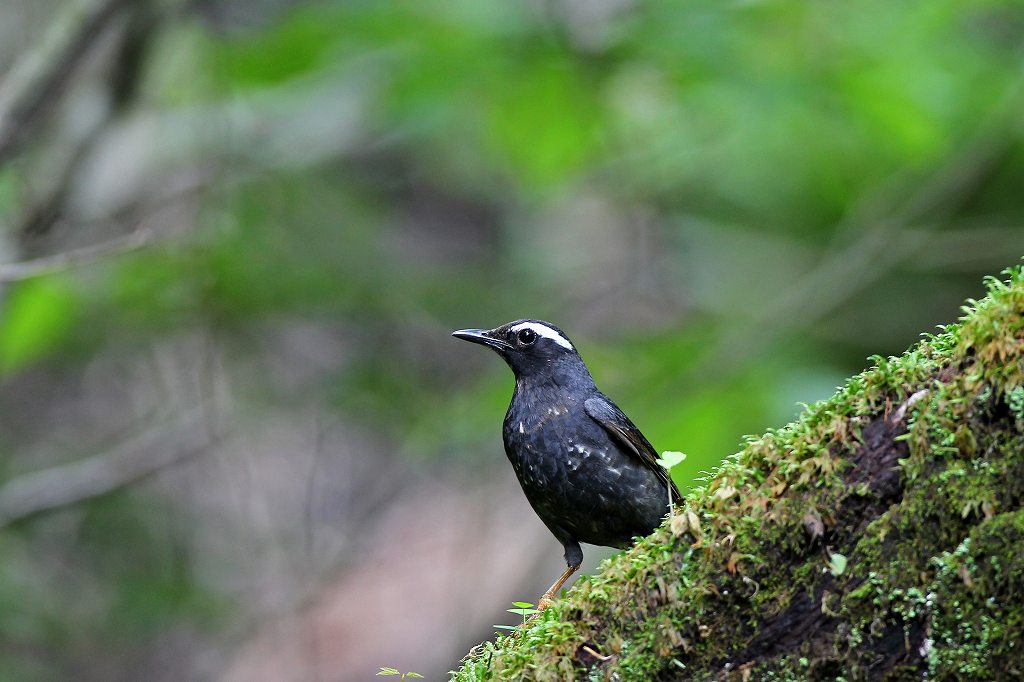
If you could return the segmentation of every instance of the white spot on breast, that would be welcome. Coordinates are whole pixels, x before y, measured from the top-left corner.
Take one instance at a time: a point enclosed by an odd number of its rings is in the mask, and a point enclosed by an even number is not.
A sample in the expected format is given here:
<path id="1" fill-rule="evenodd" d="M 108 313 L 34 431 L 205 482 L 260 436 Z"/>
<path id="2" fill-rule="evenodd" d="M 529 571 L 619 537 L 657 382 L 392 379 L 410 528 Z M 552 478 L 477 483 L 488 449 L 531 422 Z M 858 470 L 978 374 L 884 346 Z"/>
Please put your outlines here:
<path id="1" fill-rule="evenodd" d="M 523 421 L 520 421 L 518 427 L 519 433 L 525 433 Z"/>
<path id="2" fill-rule="evenodd" d="M 550 339 L 559 345 L 570 350 L 575 350 L 570 341 L 553 329 L 545 325 L 534 322 L 525 322 L 512 327 L 510 331 L 515 332 L 525 329 L 530 329 L 540 336 Z"/>
<path id="3" fill-rule="evenodd" d="M 567 455 L 566 459 L 570 470 L 575 471 L 579 470 L 586 462 L 591 455 L 590 449 L 581 444 L 577 444 L 567 448 Z"/>

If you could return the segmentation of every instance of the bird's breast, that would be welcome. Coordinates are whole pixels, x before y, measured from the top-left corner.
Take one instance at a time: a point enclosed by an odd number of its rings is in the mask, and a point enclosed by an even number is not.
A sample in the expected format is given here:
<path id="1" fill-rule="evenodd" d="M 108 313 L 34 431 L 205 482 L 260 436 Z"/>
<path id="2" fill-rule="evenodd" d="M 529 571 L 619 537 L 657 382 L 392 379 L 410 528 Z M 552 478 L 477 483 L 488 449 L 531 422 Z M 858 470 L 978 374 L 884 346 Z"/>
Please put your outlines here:
<path id="1" fill-rule="evenodd" d="M 506 415 L 503 431 L 505 449 L 526 496 L 537 513 L 551 527 L 557 527 L 579 541 L 616 546 L 628 543 L 632 535 L 648 533 L 656 525 L 664 512 L 665 491 L 654 472 L 643 466 L 639 459 L 619 446 L 605 429 L 585 411 L 583 403 L 555 395 L 532 396 L 518 391 Z"/>
<path id="2" fill-rule="evenodd" d="M 611 445 L 603 429 L 577 405 L 566 403 L 548 403 L 543 409 L 510 410 L 505 426 L 505 441 L 507 454 L 528 496 L 532 490 L 542 490 L 549 495 L 553 494 L 571 497 L 580 491 L 583 479 L 590 483 L 611 483 L 622 474 L 624 455 Z"/>

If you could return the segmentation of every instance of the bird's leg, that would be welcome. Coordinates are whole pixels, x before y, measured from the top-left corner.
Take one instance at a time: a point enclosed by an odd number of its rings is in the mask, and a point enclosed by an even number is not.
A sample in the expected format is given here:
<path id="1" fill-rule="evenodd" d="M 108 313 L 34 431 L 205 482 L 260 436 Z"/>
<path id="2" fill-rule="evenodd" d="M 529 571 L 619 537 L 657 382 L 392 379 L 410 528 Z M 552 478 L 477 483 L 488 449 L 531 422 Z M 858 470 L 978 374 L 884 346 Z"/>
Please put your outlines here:
<path id="1" fill-rule="evenodd" d="M 554 597 L 569 578 L 580 568 L 580 564 L 575 564 L 568 567 L 548 590 L 544 594 L 540 599 L 538 603 L 538 613 L 549 607 Z"/>
<path id="2" fill-rule="evenodd" d="M 565 561 L 568 567 L 538 601 L 536 613 L 524 622 L 520 628 L 524 628 L 535 620 L 540 613 L 550 606 L 554 597 L 565 583 L 580 567 L 584 558 L 582 549 L 578 542 L 564 535 L 556 529 L 551 529 L 563 544 Z"/>
<path id="3" fill-rule="evenodd" d="M 553 598 L 558 592 L 566 581 L 580 568 L 581 562 L 569 566 L 568 567 L 538 601 L 536 612 L 529 617 L 520 627 L 524 628 L 534 621 L 543 611 L 551 605 Z"/>

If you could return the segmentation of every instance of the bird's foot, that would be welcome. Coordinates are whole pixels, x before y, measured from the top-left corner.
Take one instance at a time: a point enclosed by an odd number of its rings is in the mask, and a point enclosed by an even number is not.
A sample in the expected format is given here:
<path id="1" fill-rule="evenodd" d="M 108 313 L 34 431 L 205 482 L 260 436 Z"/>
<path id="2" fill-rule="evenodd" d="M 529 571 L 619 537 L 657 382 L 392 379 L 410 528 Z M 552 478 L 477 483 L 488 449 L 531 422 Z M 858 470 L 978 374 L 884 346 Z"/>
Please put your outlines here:
<path id="1" fill-rule="evenodd" d="M 552 604 L 552 598 L 546 595 L 542 596 L 537 605 L 534 613 L 532 614 L 517 628 L 517 632 L 520 632 L 524 630 L 536 620 L 540 614 Z"/>

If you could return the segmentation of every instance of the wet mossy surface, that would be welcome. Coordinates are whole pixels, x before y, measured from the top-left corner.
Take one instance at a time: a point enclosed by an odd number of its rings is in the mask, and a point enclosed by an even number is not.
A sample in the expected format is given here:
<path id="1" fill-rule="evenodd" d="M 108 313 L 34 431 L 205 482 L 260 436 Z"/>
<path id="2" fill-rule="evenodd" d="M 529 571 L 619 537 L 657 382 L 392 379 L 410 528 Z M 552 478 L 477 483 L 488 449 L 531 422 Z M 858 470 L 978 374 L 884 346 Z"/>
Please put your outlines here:
<path id="1" fill-rule="evenodd" d="M 965 318 L 898 357 L 882 358 L 829 399 L 811 407 L 796 422 L 749 441 L 655 533 L 603 564 L 598 575 L 582 579 L 524 632 L 477 646 L 455 673 L 455 680 L 822 680 L 1019 679 L 1024 673 L 1024 276 L 1016 267 L 1002 280 L 990 279 L 988 297 L 965 307 Z"/>

